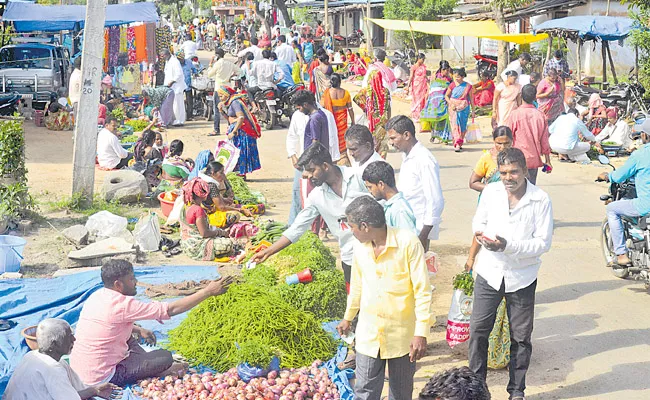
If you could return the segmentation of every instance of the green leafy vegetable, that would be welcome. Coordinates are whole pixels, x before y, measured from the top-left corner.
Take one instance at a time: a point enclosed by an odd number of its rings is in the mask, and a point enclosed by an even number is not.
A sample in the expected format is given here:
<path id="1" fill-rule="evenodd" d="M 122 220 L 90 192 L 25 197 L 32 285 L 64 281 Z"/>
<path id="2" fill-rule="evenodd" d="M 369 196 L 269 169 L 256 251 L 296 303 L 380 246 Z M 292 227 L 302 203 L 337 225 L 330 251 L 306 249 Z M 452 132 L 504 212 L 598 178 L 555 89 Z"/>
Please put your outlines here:
<path id="1" fill-rule="evenodd" d="M 233 189 L 235 199 L 238 203 L 243 205 L 248 204 L 257 204 L 257 199 L 251 192 L 247 184 L 242 177 L 238 176 L 234 173 L 227 174 L 227 178 Z"/>
<path id="2" fill-rule="evenodd" d="M 454 277 L 453 286 L 455 290 L 459 289 L 463 291 L 467 296 L 472 296 L 474 287 L 474 280 L 471 273 L 467 272 L 462 273 L 458 274 Z"/>
<path id="3" fill-rule="evenodd" d="M 252 366 L 263 368 L 268 367 L 273 357 L 281 355 L 269 338 L 255 338 L 248 341 L 241 345 L 237 352 L 238 363 L 247 363 Z"/>
<path id="4" fill-rule="evenodd" d="M 130 135 L 124 136 L 120 139 L 121 143 L 132 143 L 137 142 L 138 138 L 139 140 L 139 135 L 133 134 L 134 135 Z"/>
<path id="5" fill-rule="evenodd" d="M 131 119 L 133 120 L 126 121 L 124 124 L 128 126 L 132 127 L 134 132 L 140 132 L 144 130 L 149 124 L 149 122 L 145 120 L 135 119 Z"/>

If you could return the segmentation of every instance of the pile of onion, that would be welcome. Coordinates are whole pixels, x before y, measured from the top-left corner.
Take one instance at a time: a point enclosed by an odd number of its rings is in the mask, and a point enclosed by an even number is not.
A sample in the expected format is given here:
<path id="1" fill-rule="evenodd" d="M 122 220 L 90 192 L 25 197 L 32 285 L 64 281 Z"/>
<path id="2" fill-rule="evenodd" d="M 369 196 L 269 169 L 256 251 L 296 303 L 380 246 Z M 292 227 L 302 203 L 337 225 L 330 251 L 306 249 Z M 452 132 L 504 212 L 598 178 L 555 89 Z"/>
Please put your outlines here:
<path id="1" fill-rule="evenodd" d="M 223 374 L 215 374 L 208 372 L 201 374 L 186 374 L 180 378 L 166 377 L 164 379 L 156 378 L 139 382 L 142 392 L 137 394 L 144 399 L 163 400 L 198 399 L 269 400 L 330 400 L 339 399 L 339 394 L 335 384 L 331 381 L 325 368 L 322 367 L 322 362 L 317 360 L 311 366 L 303 368 L 269 372 L 267 377 L 254 378 L 248 384 L 241 380 L 235 368 L 231 369 Z"/>

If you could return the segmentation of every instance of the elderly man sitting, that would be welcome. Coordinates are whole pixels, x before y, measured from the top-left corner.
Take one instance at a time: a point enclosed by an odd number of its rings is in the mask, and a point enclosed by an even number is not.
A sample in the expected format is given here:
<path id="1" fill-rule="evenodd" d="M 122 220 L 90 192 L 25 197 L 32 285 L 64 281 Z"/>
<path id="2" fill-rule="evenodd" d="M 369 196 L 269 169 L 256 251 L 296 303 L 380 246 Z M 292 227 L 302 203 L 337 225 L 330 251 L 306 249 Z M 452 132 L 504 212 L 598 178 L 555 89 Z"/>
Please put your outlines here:
<path id="1" fill-rule="evenodd" d="M 605 128 L 596 136 L 595 140 L 599 143 L 608 142 L 612 142 L 624 147 L 624 149 L 628 149 L 632 143 L 630 138 L 631 128 L 627 122 L 622 118 L 618 119 L 618 112 L 614 109 L 608 109 L 607 112 L 608 122 Z"/>
<path id="2" fill-rule="evenodd" d="M 3 400 L 65 400 L 88 399 L 96 396 L 108 399 L 115 390 L 120 388 L 110 383 L 105 383 L 93 386 L 85 386 L 78 376 L 67 363 L 61 359 L 63 355 L 69 354 L 73 346 L 75 339 L 70 326 L 66 321 L 58 319 L 45 319 L 38 324 L 36 335 L 39 349 L 29 352 L 23 359 L 16 369 L 8 384 Z"/>
<path id="3" fill-rule="evenodd" d="M 128 385 L 145 378 L 178 374 L 186 369 L 187 365 L 174 362 L 169 351 L 161 349 L 146 352 L 132 335 L 143 337 L 148 344 L 155 344 L 156 340 L 154 333 L 133 324 L 141 320 L 165 320 L 189 310 L 208 298 L 225 293 L 233 278 L 227 277 L 211 282 L 204 288 L 193 294 L 169 303 L 159 302 L 142 302 L 135 299 L 137 282 L 132 264 L 124 260 L 114 259 L 105 262 L 101 270 L 101 277 L 105 287 L 94 292 L 85 302 L 76 327 L 76 333 L 78 341 L 71 354 L 71 365 L 85 383 L 90 384 L 109 382 L 122 386 Z"/>

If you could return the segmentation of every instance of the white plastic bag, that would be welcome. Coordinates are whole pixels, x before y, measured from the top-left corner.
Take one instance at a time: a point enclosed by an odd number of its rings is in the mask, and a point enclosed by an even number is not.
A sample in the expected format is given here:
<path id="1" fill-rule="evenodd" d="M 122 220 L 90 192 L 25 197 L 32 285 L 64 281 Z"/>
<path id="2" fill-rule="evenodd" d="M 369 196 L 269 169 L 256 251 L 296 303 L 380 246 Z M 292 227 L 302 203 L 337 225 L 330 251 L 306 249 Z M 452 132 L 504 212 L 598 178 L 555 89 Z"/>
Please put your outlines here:
<path id="1" fill-rule="evenodd" d="M 184 204 L 183 198 L 183 194 L 182 194 L 177 197 L 175 201 L 174 206 L 167 219 L 166 225 L 170 226 L 174 224 L 175 223 L 180 221 L 180 217 Z"/>
<path id="2" fill-rule="evenodd" d="M 473 298 L 466 295 L 461 289 L 456 289 L 453 293 L 451 306 L 448 316 L 446 335 L 446 339 L 450 347 L 453 347 L 468 340 L 470 332 L 470 321 L 473 305 Z"/>
<path id="3" fill-rule="evenodd" d="M 116 237 L 121 235 L 126 230 L 128 222 L 126 218 L 116 215 L 104 210 L 90 216 L 85 226 L 91 235 L 98 237 Z"/>
<path id="4" fill-rule="evenodd" d="M 155 213 L 147 213 L 142 216 L 136 224 L 133 233 L 136 243 L 142 251 L 151 252 L 159 250 L 159 246 L 161 239 L 159 219 Z"/>
<path id="5" fill-rule="evenodd" d="M 233 171 L 237 163 L 238 159 L 240 155 L 240 150 L 230 141 L 221 140 L 217 142 L 215 153 L 215 161 L 220 163 L 224 166 L 225 174 Z"/>

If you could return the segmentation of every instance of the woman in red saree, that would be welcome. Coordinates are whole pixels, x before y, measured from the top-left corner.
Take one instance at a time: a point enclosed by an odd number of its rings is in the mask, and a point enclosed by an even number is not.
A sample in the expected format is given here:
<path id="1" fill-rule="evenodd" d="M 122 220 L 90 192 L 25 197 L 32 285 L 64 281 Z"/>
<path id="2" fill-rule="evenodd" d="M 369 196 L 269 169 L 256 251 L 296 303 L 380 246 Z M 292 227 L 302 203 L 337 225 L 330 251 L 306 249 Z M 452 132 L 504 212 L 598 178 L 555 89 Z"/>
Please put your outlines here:
<path id="1" fill-rule="evenodd" d="M 493 81 L 487 72 L 483 72 L 481 76 L 481 80 L 473 86 L 474 92 L 474 103 L 476 107 L 483 107 L 492 106 L 495 90 L 495 85 Z"/>
<path id="2" fill-rule="evenodd" d="M 419 122 L 421 112 L 425 105 L 428 96 L 429 80 L 427 76 L 427 70 L 424 63 L 425 59 L 425 54 L 420 53 L 415 64 L 411 68 L 411 72 L 406 92 L 408 96 L 409 92 L 412 96 L 411 109 L 411 116 L 414 122 Z"/>
<path id="3" fill-rule="evenodd" d="M 558 75 L 556 69 L 550 69 L 545 78 L 541 80 L 537 87 L 538 109 L 544 113 L 550 126 L 564 110 L 564 105 L 562 97 L 561 86 L 560 82 L 558 80 Z"/>
<path id="4" fill-rule="evenodd" d="M 355 120 L 350 93 L 347 90 L 340 88 L 341 82 L 341 77 L 337 74 L 332 74 L 330 81 L 331 87 L 325 90 L 321 100 L 322 106 L 331 112 L 334 116 L 338 133 L 339 149 L 341 156 L 340 160 L 338 164 L 340 165 L 351 166 L 347 156 L 347 148 L 345 138 L 345 134 L 348 128 L 348 114 L 353 124 Z"/>

